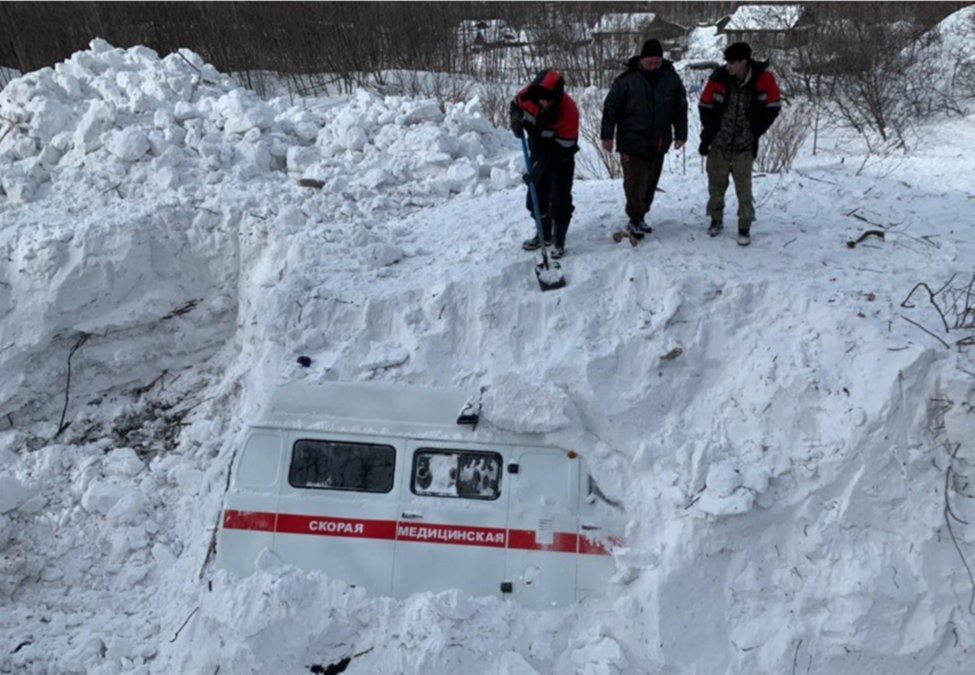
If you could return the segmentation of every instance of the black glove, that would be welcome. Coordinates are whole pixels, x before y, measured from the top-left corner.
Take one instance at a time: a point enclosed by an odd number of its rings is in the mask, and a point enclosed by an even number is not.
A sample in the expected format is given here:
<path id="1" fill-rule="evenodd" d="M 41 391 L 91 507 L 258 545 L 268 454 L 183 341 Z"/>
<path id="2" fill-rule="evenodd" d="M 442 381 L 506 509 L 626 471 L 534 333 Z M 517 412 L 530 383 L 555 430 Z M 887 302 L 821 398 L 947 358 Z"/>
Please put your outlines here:
<path id="1" fill-rule="evenodd" d="M 522 138 L 524 131 L 524 119 L 523 112 L 518 108 L 513 105 L 510 114 L 510 128 L 516 138 Z"/>
<path id="2" fill-rule="evenodd" d="M 702 141 L 699 146 L 698 151 L 700 155 L 705 156 L 709 153 L 709 144 Z"/>
<path id="3" fill-rule="evenodd" d="M 523 174 L 522 179 L 526 184 L 533 183 L 537 185 L 546 167 L 539 161 L 535 161 L 532 165 L 530 172 Z"/>

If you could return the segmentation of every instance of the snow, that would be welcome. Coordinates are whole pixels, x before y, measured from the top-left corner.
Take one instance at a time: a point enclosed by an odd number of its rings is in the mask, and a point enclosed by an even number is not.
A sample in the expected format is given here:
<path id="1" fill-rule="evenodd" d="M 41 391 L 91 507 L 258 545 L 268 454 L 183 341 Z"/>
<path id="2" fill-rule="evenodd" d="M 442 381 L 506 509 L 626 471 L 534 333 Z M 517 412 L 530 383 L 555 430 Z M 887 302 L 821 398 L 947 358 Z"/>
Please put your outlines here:
<path id="1" fill-rule="evenodd" d="M 0 146 L 0 557 L 0 672 L 296 673 L 350 659 L 347 672 L 510 673 L 969 672 L 975 646 L 970 580 L 958 552 L 974 557 L 972 349 L 950 346 L 973 330 L 943 324 L 923 289 L 903 302 L 920 281 L 936 291 L 952 279 L 961 304 L 975 258 L 968 158 L 975 150 L 972 115 L 929 121 L 916 151 L 861 164 L 848 137 L 825 135 L 820 155 L 803 154 L 789 174 L 754 176 L 758 217 L 749 249 L 704 234 L 706 189 L 698 158 L 671 153 L 651 217 L 655 232 L 636 248 L 611 243 L 623 217 L 619 181 L 577 181 L 563 289 L 542 293 L 521 240 L 534 232 L 520 180 L 520 147 L 507 131 L 491 128 L 476 101 L 449 105 L 361 92 L 347 99 L 259 100 L 189 52 L 161 58 L 146 48 L 118 49 L 97 40 L 66 62 L 13 80 L 0 95 L 0 116 L 16 124 Z M 242 580 L 206 562 L 231 463 L 247 423 L 276 382 L 360 379 L 485 390 L 479 430 L 519 431 L 585 455 L 605 493 L 624 501 L 629 519 L 616 582 L 599 595 L 562 610 L 531 611 L 497 598 L 421 593 L 402 601 L 370 596 L 322 573 L 298 571 L 265 551 L 255 574 Z M 885 238 L 845 247 L 865 229 L 885 229 Z M 322 190 L 298 186 L 301 177 L 324 181 Z"/>
<path id="2" fill-rule="evenodd" d="M 780 30 L 794 28 L 803 11 L 803 7 L 799 5 L 744 5 L 737 7 L 725 27 L 725 31 Z"/>
<path id="3" fill-rule="evenodd" d="M 656 13 L 610 13 L 601 15 L 599 19 L 596 23 L 592 31 L 594 35 L 610 33 L 639 33 L 649 25 L 653 23 L 656 17 Z"/>

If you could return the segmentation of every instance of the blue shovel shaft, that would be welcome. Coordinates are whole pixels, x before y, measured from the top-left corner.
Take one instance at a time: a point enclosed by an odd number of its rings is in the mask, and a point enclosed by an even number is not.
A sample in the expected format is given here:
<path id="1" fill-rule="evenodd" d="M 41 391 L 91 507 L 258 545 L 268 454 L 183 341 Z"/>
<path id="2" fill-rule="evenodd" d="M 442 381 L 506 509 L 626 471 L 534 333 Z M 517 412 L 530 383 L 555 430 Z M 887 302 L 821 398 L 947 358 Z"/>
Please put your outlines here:
<path id="1" fill-rule="evenodd" d="M 528 183 L 532 204 L 534 217 L 536 224 L 537 234 L 541 247 L 543 260 L 545 268 L 548 269 L 548 258 L 545 243 L 539 202 L 536 187 L 533 180 L 529 178 Z M 523 133 L 521 140 L 524 158 L 526 174 L 530 176 L 531 172 L 531 163 L 527 140 Z"/>

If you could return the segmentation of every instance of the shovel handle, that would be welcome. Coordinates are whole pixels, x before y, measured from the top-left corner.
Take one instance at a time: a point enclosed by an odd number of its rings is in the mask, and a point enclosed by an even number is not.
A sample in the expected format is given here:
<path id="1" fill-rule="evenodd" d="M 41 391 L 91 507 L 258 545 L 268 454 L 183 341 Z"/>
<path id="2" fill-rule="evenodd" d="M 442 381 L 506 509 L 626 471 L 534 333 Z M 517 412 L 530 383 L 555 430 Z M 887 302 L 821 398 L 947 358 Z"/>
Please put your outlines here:
<path id="1" fill-rule="evenodd" d="M 529 177 L 528 182 L 532 205 L 534 218 L 536 223 L 537 234 L 541 249 L 544 269 L 549 269 L 549 263 L 542 225 L 540 209 L 536 187 L 530 176 L 531 172 L 531 163 L 527 139 L 523 132 L 521 139 L 526 173 Z"/>

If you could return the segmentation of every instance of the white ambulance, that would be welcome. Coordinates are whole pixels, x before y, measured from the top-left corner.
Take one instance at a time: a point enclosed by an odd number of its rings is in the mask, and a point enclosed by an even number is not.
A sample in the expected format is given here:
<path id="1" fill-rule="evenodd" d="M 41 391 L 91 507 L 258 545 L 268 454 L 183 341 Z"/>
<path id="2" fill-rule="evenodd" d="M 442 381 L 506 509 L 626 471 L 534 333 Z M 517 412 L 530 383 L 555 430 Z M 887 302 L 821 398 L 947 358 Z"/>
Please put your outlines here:
<path id="1" fill-rule="evenodd" d="M 577 452 L 533 445 L 528 437 L 478 428 L 478 407 L 461 391 L 368 383 L 290 383 L 275 390 L 261 420 L 250 428 L 234 464 L 217 543 L 217 566 L 243 576 L 250 574 L 261 551 L 269 548 L 284 561 L 306 570 L 317 570 L 378 595 L 405 597 L 416 592 L 460 589 L 476 596 L 503 595 L 535 608 L 561 605 L 603 588 L 616 569 L 610 551 L 619 538 L 623 510 L 597 488 Z"/>

